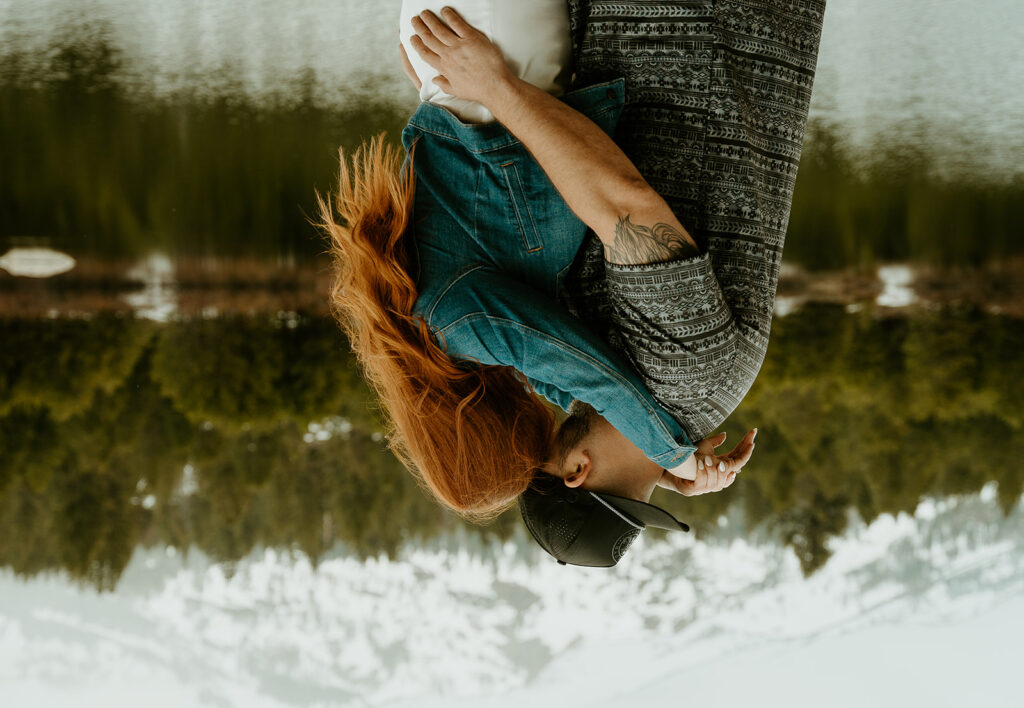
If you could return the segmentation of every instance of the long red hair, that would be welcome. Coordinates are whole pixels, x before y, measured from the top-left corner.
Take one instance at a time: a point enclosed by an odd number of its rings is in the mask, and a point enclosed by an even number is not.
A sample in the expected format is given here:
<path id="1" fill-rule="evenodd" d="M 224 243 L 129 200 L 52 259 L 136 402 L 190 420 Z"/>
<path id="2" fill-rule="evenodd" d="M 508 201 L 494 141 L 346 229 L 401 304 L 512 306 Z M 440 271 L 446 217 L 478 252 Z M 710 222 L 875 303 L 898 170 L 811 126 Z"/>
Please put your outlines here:
<path id="1" fill-rule="evenodd" d="M 387 416 L 389 447 L 439 501 L 472 521 L 487 521 L 514 503 L 546 458 L 555 423 L 553 412 L 533 394 L 525 377 L 511 367 L 464 365 L 450 358 L 432 336 L 426 321 L 411 313 L 419 291 L 410 273 L 406 238 L 412 238 L 409 221 L 415 186 L 412 153 L 403 176 L 404 151 L 388 145 L 381 133 L 355 150 L 350 170 L 341 149 L 338 187 L 334 200 L 317 196 L 321 227 L 328 236 L 336 273 L 330 296 L 333 310 Z"/>

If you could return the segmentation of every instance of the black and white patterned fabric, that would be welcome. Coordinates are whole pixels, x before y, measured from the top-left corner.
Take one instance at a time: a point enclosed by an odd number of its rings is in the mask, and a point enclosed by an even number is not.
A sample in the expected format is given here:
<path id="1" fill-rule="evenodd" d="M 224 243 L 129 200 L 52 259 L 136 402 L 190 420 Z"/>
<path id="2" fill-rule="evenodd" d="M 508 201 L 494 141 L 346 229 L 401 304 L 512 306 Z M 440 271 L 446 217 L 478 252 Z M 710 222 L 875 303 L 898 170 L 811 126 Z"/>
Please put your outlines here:
<path id="1" fill-rule="evenodd" d="M 643 265 L 606 264 L 601 243 L 593 232 L 589 232 L 558 299 L 628 359 L 642 376 L 654 396 L 696 442 L 713 433 L 746 395 L 760 369 L 767 347 L 783 248 L 812 89 L 825 0 L 632 0 L 568 0 L 577 88 L 621 77 L 626 79 L 626 105 L 614 137 L 651 186 L 664 198 L 702 250 L 698 258 Z"/>

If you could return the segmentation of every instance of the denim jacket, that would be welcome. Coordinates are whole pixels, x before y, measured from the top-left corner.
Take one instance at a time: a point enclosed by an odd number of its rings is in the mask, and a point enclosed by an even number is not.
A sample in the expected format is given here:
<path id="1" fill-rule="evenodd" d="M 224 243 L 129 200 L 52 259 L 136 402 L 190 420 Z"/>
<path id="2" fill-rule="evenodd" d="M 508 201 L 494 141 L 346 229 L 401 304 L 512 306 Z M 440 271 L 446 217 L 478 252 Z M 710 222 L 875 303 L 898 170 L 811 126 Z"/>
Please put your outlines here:
<path id="1" fill-rule="evenodd" d="M 465 124 L 443 106 L 422 102 L 401 135 L 407 153 L 415 147 L 416 190 L 410 227 L 410 252 L 419 293 L 413 312 L 426 320 L 439 343 L 451 357 L 485 365 L 511 366 L 520 371 L 537 391 L 566 411 L 574 398 L 586 402 L 643 451 L 648 458 L 668 469 L 680 465 L 695 448 L 678 422 L 655 401 L 638 374 L 610 345 L 568 312 L 556 299 L 587 230 L 566 204 L 527 149 L 499 123 Z M 624 81 L 615 80 L 566 93 L 561 99 L 612 135 L 621 112 L 624 99 Z"/>

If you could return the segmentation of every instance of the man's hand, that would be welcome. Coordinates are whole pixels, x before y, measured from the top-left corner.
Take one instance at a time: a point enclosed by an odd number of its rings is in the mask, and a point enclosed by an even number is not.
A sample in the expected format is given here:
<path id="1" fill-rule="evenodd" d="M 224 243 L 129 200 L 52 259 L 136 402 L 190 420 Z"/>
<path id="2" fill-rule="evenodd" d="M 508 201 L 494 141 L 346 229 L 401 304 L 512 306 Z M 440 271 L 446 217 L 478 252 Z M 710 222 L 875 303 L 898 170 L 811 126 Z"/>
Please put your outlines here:
<path id="1" fill-rule="evenodd" d="M 676 476 L 665 470 L 657 485 L 673 490 L 685 496 L 693 496 L 720 491 L 731 485 L 735 480 L 737 474 L 749 460 L 755 447 L 754 442 L 757 432 L 756 428 L 747 433 L 737 446 L 728 455 L 714 456 L 714 449 L 724 443 L 726 436 L 725 432 L 701 441 L 697 446 L 697 451 L 692 455 L 696 459 L 697 475 L 695 480 L 691 481 Z"/>
<path id="2" fill-rule="evenodd" d="M 441 74 L 432 81 L 448 94 L 488 106 L 492 97 L 501 93 L 506 85 L 515 78 L 508 66 L 500 49 L 483 33 L 468 23 L 453 9 L 445 7 L 442 11 L 442 18 L 427 10 L 412 18 L 412 25 L 415 32 L 410 41 L 413 48 L 423 60 Z"/>

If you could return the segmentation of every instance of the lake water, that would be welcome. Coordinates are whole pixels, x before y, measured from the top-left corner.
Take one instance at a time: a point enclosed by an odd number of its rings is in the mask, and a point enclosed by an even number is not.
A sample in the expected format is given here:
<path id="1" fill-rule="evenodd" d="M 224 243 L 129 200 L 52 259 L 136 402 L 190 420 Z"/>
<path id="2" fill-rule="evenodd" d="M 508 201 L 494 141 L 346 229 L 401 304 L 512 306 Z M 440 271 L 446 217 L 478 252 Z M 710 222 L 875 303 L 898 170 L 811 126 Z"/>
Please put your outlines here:
<path id="1" fill-rule="evenodd" d="M 382 129 L 395 139 L 417 100 L 397 61 L 397 3 L 315 0 L 290 3 L 283 15 L 276 3 L 238 0 L 163 2 L 155 0 L 0 0 L 0 188 L 0 247 L 50 245 L 77 256 L 143 258 L 154 250 L 169 255 L 240 257 L 309 261 L 323 249 L 307 218 L 314 211 L 313 188 L 328 189 L 335 178 L 338 145 L 349 148 Z M 880 0 L 831 2 L 826 18 L 806 144 L 787 241 L 787 262 L 814 268 L 871 268 L 877 261 L 912 260 L 951 266 L 974 266 L 1021 256 L 1020 225 L 1024 220 L 1024 93 L 1015 89 L 1024 73 L 1021 8 L 1009 0 L 956 4 L 927 0 L 893 3 Z"/>
<path id="2" fill-rule="evenodd" d="M 1018 2 L 830 0 L 769 356 L 754 389 L 724 428 L 736 440 L 747 427 L 760 427 L 756 456 L 730 491 L 689 501 L 659 489 L 654 499 L 694 527 L 692 535 L 647 533 L 611 572 L 563 568 L 531 544 L 515 511 L 484 528 L 466 525 L 428 500 L 384 446 L 381 423 L 337 326 L 327 317 L 322 244 L 308 222 L 314 188 L 327 189 L 335 175 L 338 145 L 349 147 L 382 129 L 396 136 L 416 101 L 395 55 L 398 2 L 226 0 L 0 0 L 0 572 L 0 692 L 7 705 L 184 705 L 292 706 L 569 705 L 633 705 L 638 699 L 838 705 L 1019 705 L 1012 627 L 1024 624 L 1024 388 L 1024 176 L 1024 11 Z"/>
<path id="3" fill-rule="evenodd" d="M 400 2 L 364 2 L 360 0 L 293 0 L 282 14 L 280 4 L 269 0 L 3 0 L 0 4 L 0 48 L 41 51 L 68 35 L 103 37 L 122 50 L 127 65 L 118 75 L 136 90 L 163 96 L 195 91 L 216 95 L 230 89 L 260 99 L 295 95 L 298 83 L 312 71 L 318 100 L 335 103 L 344 101 L 345 88 L 366 85 L 411 107 L 416 97 L 397 63 L 397 27 Z M 844 135 L 865 149 L 880 137 L 910 139 L 927 148 L 945 146 L 942 159 L 985 171 L 1018 175 L 1024 151 L 1024 94 L 1017 88 L 1024 73 L 1024 11 L 1016 0 L 982 0 L 970 3 L 951 3 L 944 0 L 830 0 L 823 35 L 814 100 L 814 115 L 843 126 Z"/>

